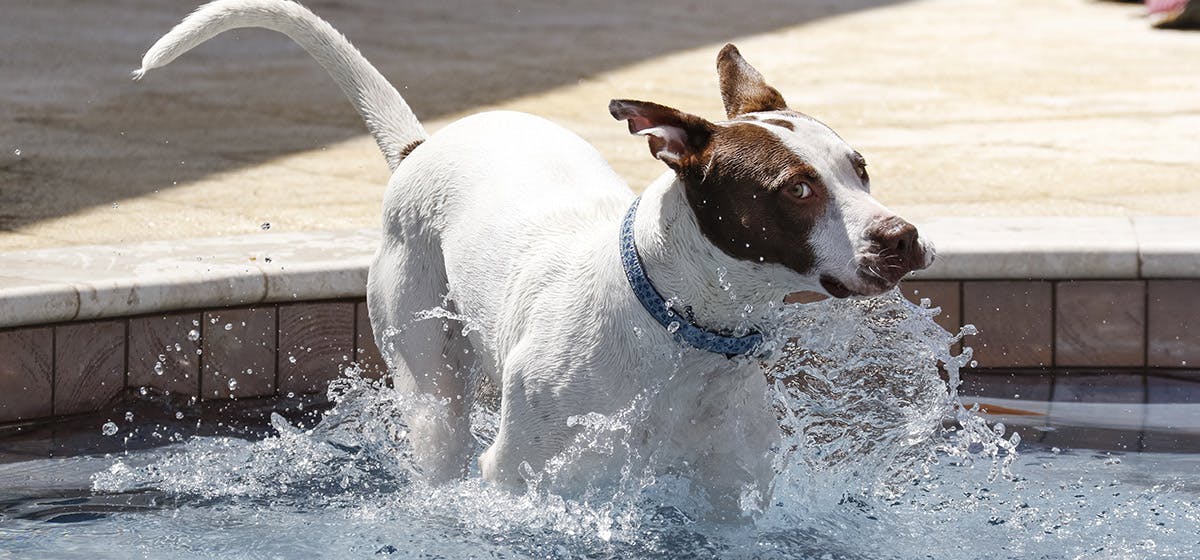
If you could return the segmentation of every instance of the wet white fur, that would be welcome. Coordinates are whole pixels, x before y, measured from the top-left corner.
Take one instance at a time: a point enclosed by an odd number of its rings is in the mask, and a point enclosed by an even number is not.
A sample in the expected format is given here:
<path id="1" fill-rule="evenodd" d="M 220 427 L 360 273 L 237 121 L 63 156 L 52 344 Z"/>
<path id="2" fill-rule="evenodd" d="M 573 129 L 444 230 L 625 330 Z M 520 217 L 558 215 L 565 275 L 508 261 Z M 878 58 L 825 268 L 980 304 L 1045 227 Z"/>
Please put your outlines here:
<path id="1" fill-rule="evenodd" d="M 759 364 L 681 347 L 641 307 L 626 283 L 618 252 L 618 225 L 634 194 L 590 145 L 564 128 L 532 115 L 492 111 L 467 117 L 434 134 L 394 169 L 383 204 L 383 240 L 369 271 L 368 303 L 372 324 L 400 389 L 443 398 L 448 415 L 413 419 L 412 435 L 422 470 L 434 481 L 462 476 L 474 451 L 467 418 L 477 377 L 488 378 L 501 389 L 501 426 L 497 439 L 483 454 L 479 462 L 485 478 L 518 488 L 523 482 L 522 462 L 537 471 L 569 444 L 580 428 L 568 418 L 588 413 L 615 414 L 640 397 L 650 414 L 627 440 L 642 442 L 651 461 L 676 470 L 691 471 L 721 509 L 736 509 L 737 498 L 748 490 L 770 495 L 770 446 L 779 438 Z M 805 135 L 766 125 L 812 162 L 835 187 L 837 204 L 817 229 L 815 244 L 822 265 L 806 276 L 781 266 L 735 260 L 706 240 L 674 174 L 669 172 L 645 189 L 635 225 L 636 240 L 650 278 L 665 296 L 694 309 L 698 323 L 714 330 L 749 325 L 769 329 L 762 317 L 790 291 L 821 291 L 818 274 L 829 271 L 853 287 L 853 257 L 868 221 L 887 212 L 861 188 L 846 187 L 858 178 L 845 158 L 850 148 L 823 125 L 797 120 Z M 278 30 L 298 41 L 331 73 L 364 118 L 391 163 L 405 143 L 426 136 L 397 92 L 332 28 L 295 3 L 264 0 L 223 0 L 203 6 L 153 46 L 140 72 L 163 65 L 222 30 L 256 25 Z M 471 331 L 464 337 L 461 323 L 445 329 L 441 320 L 417 320 L 418 313 L 439 307 L 460 314 Z"/>

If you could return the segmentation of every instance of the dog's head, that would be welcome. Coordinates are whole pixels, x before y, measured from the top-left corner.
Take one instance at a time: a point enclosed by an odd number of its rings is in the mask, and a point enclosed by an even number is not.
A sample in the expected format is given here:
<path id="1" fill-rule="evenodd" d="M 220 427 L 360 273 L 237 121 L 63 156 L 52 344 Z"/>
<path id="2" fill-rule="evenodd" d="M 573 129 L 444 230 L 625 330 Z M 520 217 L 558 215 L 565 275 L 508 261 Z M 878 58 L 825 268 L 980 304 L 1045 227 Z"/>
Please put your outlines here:
<path id="1" fill-rule="evenodd" d="M 683 183 L 687 200 L 706 239 L 731 257 L 751 262 L 779 264 L 802 276 L 806 289 L 818 286 L 830 296 L 876 295 L 890 289 L 907 273 L 928 267 L 935 257 L 932 247 L 918 236 L 917 229 L 872 198 L 865 159 L 830 128 L 810 117 L 788 108 L 781 94 L 744 60 L 734 45 L 727 45 L 717 56 L 721 93 L 729 121 L 714 122 L 655 103 L 629 100 L 612 100 L 609 110 L 615 118 L 628 121 L 631 133 L 648 136 L 651 153 L 672 168 Z"/>

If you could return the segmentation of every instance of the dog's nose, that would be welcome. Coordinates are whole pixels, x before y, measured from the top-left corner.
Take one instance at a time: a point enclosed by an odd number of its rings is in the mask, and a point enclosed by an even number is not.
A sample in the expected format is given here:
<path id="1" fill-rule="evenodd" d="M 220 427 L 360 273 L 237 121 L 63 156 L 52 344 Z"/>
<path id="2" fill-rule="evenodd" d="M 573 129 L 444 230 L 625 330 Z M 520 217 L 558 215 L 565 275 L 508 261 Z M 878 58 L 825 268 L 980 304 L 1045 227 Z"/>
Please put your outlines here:
<path id="1" fill-rule="evenodd" d="M 917 228 L 896 215 L 880 220 L 870 235 L 872 242 L 878 246 L 880 259 L 886 264 L 881 271 L 889 281 L 896 282 L 911 271 L 925 267 L 924 251 L 919 240 Z"/>

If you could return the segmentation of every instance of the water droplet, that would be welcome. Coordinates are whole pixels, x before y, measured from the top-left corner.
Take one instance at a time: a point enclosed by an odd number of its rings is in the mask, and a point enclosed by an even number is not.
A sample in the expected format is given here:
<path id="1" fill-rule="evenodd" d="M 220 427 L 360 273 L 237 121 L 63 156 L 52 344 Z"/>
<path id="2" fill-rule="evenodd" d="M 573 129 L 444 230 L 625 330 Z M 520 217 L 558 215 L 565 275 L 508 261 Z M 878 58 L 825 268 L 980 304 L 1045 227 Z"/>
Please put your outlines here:
<path id="1" fill-rule="evenodd" d="M 184 415 L 183 412 L 179 411 L 178 410 L 175 414 L 175 418 L 178 419 L 183 419 Z"/>
<path id="2" fill-rule="evenodd" d="M 176 352 L 178 352 L 182 350 L 182 348 L 181 344 L 177 342 L 178 343 L 174 343 L 173 347 Z"/>
<path id="3" fill-rule="evenodd" d="M 261 229 L 265 231 L 270 229 L 271 225 L 269 222 L 265 222 L 260 225 Z"/>
<path id="4" fill-rule="evenodd" d="M 298 361 L 294 355 L 289 355 L 288 358 L 289 363 L 294 364 Z"/>
<path id="5" fill-rule="evenodd" d="M 235 390 L 238 385 L 238 382 L 234 379 L 231 378 L 228 382 L 227 384 L 230 391 L 231 391 Z"/>
<path id="6" fill-rule="evenodd" d="M 164 367 L 162 362 L 156 362 L 153 367 L 154 373 L 159 376 L 163 375 L 164 371 Z"/>
<path id="7" fill-rule="evenodd" d="M 119 203 L 117 202 L 113 202 L 112 204 L 112 208 L 115 209 L 119 208 Z"/>
<path id="8" fill-rule="evenodd" d="M 126 422 L 132 422 L 134 417 L 134 415 L 131 411 L 127 411 L 124 416 Z"/>
<path id="9" fill-rule="evenodd" d="M 118 427 L 113 421 L 109 421 L 102 425 L 101 433 L 105 436 L 111 436 L 115 435 L 118 431 Z"/>
<path id="10" fill-rule="evenodd" d="M 229 331 L 233 328 L 233 327 L 232 323 L 226 323 L 224 326 L 224 330 Z"/>
<path id="11" fill-rule="evenodd" d="M 187 339 L 194 342 L 199 340 L 200 336 L 200 333 L 198 329 L 191 329 L 187 335 Z"/>
<path id="12" fill-rule="evenodd" d="M 13 151 L 14 156 L 19 157 L 22 155 L 22 152 L 20 148 L 15 148 Z"/>
<path id="13" fill-rule="evenodd" d="M 671 321 L 667 327 L 667 331 L 673 334 L 677 332 L 681 325 L 678 321 Z"/>

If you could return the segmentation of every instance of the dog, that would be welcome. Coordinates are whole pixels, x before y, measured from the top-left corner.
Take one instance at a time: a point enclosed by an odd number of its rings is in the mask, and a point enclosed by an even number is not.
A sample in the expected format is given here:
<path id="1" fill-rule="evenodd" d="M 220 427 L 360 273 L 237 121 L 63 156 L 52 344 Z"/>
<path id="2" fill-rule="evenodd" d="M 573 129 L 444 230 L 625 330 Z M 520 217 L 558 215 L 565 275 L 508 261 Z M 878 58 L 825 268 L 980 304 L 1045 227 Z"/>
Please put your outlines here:
<path id="1" fill-rule="evenodd" d="M 414 419 L 410 434 L 421 473 L 435 483 L 466 476 L 476 452 L 469 419 L 477 382 L 491 382 L 500 394 L 498 434 L 478 459 L 483 478 L 518 490 L 564 452 L 583 428 L 578 419 L 589 414 L 614 415 L 638 400 L 645 411 L 630 436 L 658 468 L 687 475 L 719 510 L 735 508 L 749 495 L 763 501 L 771 490 L 773 448 L 781 432 L 756 355 L 772 331 L 772 312 L 791 292 L 806 291 L 837 298 L 877 295 L 894 288 L 902 276 L 932 264 L 935 251 L 914 227 L 872 198 L 865 159 L 829 127 L 788 107 L 781 94 L 729 44 L 719 51 L 717 66 L 726 119 L 716 122 L 652 102 L 618 99 L 609 104 L 610 115 L 647 140 L 651 155 L 667 165 L 664 174 L 637 196 L 590 144 L 562 127 L 533 115 L 502 111 L 474 114 L 429 136 L 401 96 L 341 34 L 301 5 L 285 0 L 220 0 L 201 6 L 151 47 L 134 76 L 138 78 L 227 29 L 262 26 L 291 36 L 325 68 L 360 113 L 393 172 L 383 202 L 383 239 L 368 272 L 367 301 L 372 325 L 398 389 L 437 399 L 445 414 Z M 470 325 L 461 330 L 414 318 L 437 307 Z"/>

